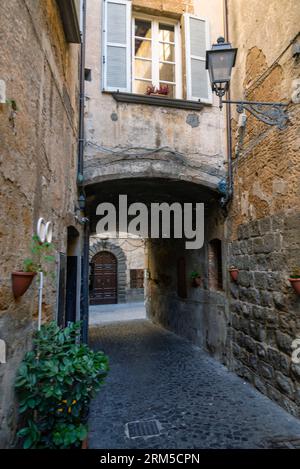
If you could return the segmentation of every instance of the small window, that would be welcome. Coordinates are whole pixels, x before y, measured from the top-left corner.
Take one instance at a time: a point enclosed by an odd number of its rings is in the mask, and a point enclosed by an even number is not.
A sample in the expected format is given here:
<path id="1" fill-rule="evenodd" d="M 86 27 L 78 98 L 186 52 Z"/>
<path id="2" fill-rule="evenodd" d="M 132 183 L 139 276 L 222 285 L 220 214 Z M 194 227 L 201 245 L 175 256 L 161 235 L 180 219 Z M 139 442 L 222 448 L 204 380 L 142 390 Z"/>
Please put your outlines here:
<path id="1" fill-rule="evenodd" d="M 142 269 L 131 269 L 130 272 L 130 288 L 136 289 L 140 289 L 144 288 L 144 270 Z"/>
<path id="2" fill-rule="evenodd" d="M 208 255 L 208 263 L 209 285 L 210 288 L 216 290 L 222 290 L 223 288 L 222 260 L 222 245 L 221 240 L 217 239 L 213 239 L 209 244 Z"/>
<path id="3" fill-rule="evenodd" d="M 87 68 L 85 68 L 84 71 L 84 75 L 85 81 L 90 81 L 92 80 L 92 76 L 91 69 Z"/>

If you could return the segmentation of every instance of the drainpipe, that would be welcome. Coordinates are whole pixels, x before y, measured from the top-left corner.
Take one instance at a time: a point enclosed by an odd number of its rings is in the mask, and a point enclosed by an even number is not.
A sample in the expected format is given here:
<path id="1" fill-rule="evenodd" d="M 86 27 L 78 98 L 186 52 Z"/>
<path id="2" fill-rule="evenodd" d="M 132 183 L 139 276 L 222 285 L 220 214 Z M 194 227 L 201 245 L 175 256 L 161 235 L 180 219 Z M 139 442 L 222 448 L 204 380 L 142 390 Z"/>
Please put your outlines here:
<path id="1" fill-rule="evenodd" d="M 83 168 L 84 164 L 83 160 L 84 154 L 84 110 L 85 88 L 85 52 L 86 30 L 86 0 L 82 0 L 82 24 L 81 39 L 80 62 L 80 84 L 79 107 L 79 129 L 78 152 L 77 182 L 79 194 L 84 193 L 83 182 Z M 81 271 L 80 306 L 80 320 L 82 321 L 81 336 L 82 343 L 88 343 L 88 323 L 89 301 L 88 291 L 89 269 L 89 227 L 88 223 L 83 223 L 83 237 L 81 261 Z"/>
<path id="2" fill-rule="evenodd" d="M 82 186 L 83 182 L 83 165 L 84 143 L 84 105 L 85 83 L 85 47 L 86 25 L 86 0 L 82 0 L 82 27 L 81 36 L 80 59 L 80 83 L 79 106 L 79 129 L 78 152 L 78 157 L 77 180 L 78 186 Z"/>
<path id="3" fill-rule="evenodd" d="M 228 171 L 227 182 L 228 186 L 227 189 L 226 194 L 222 199 L 222 206 L 226 208 L 233 196 L 233 180 L 232 157 L 232 140 L 231 111 L 231 107 L 229 104 L 226 108 L 226 120 L 227 142 L 227 155 Z M 229 37 L 228 14 L 228 0 L 224 0 L 224 34 L 226 42 L 229 42 Z M 231 100 L 230 88 L 227 93 L 227 100 Z"/>

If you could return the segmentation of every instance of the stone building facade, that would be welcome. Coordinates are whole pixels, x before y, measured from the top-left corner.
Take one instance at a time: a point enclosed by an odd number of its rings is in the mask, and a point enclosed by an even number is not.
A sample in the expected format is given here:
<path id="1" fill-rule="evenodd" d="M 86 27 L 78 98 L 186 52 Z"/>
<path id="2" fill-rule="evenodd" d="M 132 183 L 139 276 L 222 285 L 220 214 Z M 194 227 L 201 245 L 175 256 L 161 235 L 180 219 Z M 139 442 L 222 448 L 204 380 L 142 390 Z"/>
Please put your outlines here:
<path id="1" fill-rule="evenodd" d="M 300 21 L 300 9 L 297 1 L 289 0 L 264 2 L 265 13 L 261 16 L 261 2 L 255 0 L 243 3 L 242 9 L 238 0 L 228 0 L 229 40 L 239 49 L 231 84 L 231 98 L 258 101 L 283 102 L 288 103 L 287 109 L 289 120 L 284 130 L 269 126 L 248 115 L 245 128 L 238 127 L 238 116 L 233 114 L 232 126 L 235 137 L 233 152 L 233 168 L 234 194 L 227 222 L 230 263 L 239 269 L 238 282 L 230 285 L 230 303 L 232 354 L 232 368 L 270 398 L 277 402 L 294 415 L 300 416 L 300 367 L 291 361 L 293 340 L 300 335 L 300 300 L 291 287 L 288 277 L 300 266 L 300 204 L 299 200 L 300 162 L 300 108 L 296 90 L 300 82 L 299 54 L 294 54 L 296 45 L 300 43 L 299 27 Z"/>
<path id="2" fill-rule="evenodd" d="M 43 300 L 43 319 L 54 319 L 57 315 L 58 288 L 64 284 L 65 271 L 60 272 L 62 259 L 69 255 L 79 256 L 81 227 L 74 218 L 74 208 L 78 198 L 76 181 L 77 173 L 78 106 L 80 45 L 72 42 L 80 42 L 78 10 L 79 2 L 48 1 L 22 0 L 1 1 L 0 10 L 1 23 L 0 28 L 1 52 L 0 79 L 6 84 L 6 102 L 0 103 L 0 125 L 1 159 L 0 168 L 1 216 L 0 231 L 1 235 L 0 296 L 0 339 L 6 342 L 6 363 L 0 363 L 0 448 L 13 446 L 17 419 L 14 392 L 14 383 L 16 371 L 24 354 L 31 346 L 32 332 L 36 329 L 38 284 L 35 280 L 24 296 L 16 300 L 12 295 L 11 272 L 22 269 L 23 260 L 30 255 L 31 236 L 36 232 L 37 220 L 41 217 L 53 223 L 53 241 L 57 262 L 54 269 L 57 274 L 55 280 L 46 279 Z"/>

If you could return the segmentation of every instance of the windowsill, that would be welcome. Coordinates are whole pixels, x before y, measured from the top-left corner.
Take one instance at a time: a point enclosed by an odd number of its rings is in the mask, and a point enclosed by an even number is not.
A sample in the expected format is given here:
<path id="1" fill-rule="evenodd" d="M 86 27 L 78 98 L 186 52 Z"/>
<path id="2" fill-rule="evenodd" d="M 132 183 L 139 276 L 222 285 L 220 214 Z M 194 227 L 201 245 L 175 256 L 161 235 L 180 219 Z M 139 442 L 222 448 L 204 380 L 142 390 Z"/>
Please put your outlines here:
<path id="1" fill-rule="evenodd" d="M 159 96 L 152 96 L 122 92 L 109 92 L 117 102 L 121 102 L 135 104 L 143 104 L 155 106 L 159 106 L 166 107 L 189 110 L 200 111 L 206 106 L 211 106 L 210 104 L 199 102 L 201 101 L 192 101 L 188 100 L 171 98 Z"/>

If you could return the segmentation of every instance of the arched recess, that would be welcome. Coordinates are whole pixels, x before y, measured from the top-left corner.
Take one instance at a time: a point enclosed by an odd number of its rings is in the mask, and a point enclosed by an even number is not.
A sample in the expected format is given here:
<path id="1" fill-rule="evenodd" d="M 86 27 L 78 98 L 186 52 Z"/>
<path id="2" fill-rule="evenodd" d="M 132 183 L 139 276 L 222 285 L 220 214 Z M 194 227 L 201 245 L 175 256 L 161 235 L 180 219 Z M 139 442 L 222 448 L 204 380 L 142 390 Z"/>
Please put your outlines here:
<path id="1" fill-rule="evenodd" d="M 105 251 L 113 253 L 117 259 L 117 293 L 118 303 L 126 303 L 126 257 L 121 247 L 117 245 L 110 241 L 99 239 L 93 240 L 92 237 L 90 241 L 89 258 L 90 263 L 92 259 L 98 252 Z"/>

